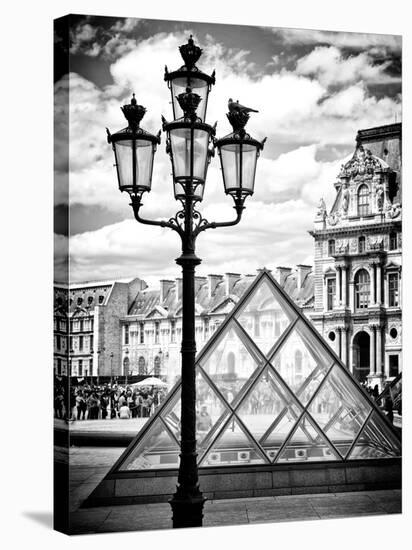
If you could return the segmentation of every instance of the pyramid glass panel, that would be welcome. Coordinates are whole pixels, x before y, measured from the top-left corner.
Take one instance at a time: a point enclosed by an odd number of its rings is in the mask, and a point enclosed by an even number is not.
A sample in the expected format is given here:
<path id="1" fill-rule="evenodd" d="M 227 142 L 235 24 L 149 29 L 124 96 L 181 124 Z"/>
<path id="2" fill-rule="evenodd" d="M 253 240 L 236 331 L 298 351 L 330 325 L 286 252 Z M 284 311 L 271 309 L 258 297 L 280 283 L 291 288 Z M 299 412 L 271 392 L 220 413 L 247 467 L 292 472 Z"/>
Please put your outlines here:
<path id="1" fill-rule="evenodd" d="M 348 458 L 351 459 L 365 459 L 388 458 L 400 456 L 401 452 L 401 448 L 399 442 L 394 436 L 382 418 L 374 411 L 362 431 Z"/>
<path id="2" fill-rule="evenodd" d="M 258 449 L 256 445 L 243 429 L 233 415 L 223 428 L 219 436 L 201 459 L 200 465 L 208 467 L 228 465 L 262 464 L 267 462 L 263 455 Z"/>
<path id="3" fill-rule="evenodd" d="M 250 344 L 240 330 L 235 324 L 229 324 L 221 335 L 214 347 L 198 362 L 219 390 L 228 403 L 232 403 L 260 364 L 260 360 L 254 352 Z"/>
<path id="4" fill-rule="evenodd" d="M 295 420 L 298 418 L 301 412 L 298 407 L 288 393 L 276 379 L 270 368 L 266 368 L 248 393 L 242 400 L 242 402 L 236 412 L 242 421 L 253 435 L 256 440 L 261 440 L 272 425 L 278 419 L 280 415 L 284 416 L 286 411 L 290 406 L 290 413 Z"/>
<path id="5" fill-rule="evenodd" d="M 401 455 L 400 440 L 374 405 L 301 312 L 295 310 L 289 298 L 285 296 L 270 276 L 265 273 L 258 277 L 254 289 L 235 306 L 228 319 L 213 336 L 196 361 L 197 437 L 198 463 L 202 467 L 325 461 L 396 457 Z M 177 468 L 179 464 L 180 421 L 181 407 L 180 380 L 156 414 L 142 430 L 114 467 L 113 471 Z M 271 332 L 273 325 L 263 324 L 276 312 L 281 320 L 278 328 Z M 254 325 L 257 313 L 261 314 L 257 330 Z"/>
<path id="6" fill-rule="evenodd" d="M 124 460 L 118 469 L 121 471 L 140 470 L 168 468 L 178 468 L 179 464 L 179 455 L 180 451 L 178 443 L 169 432 L 159 416 L 149 429 L 143 436 L 139 443 Z"/>
<path id="7" fill-rule="evenodd" d="M 268 354 L 284 331 L 289 326 L 290 322 L 296 318 L 296 314 L 284 300 L 274 286 L 270 285 L 268 281 L 263 279 L 259 286 L 256 288 L 244 306 L 236 315 L 237 320 L 258 347 L 264 354 Z"/>
<path id="8" fill-rule="evenodd" d="M 276 462 L 280 463 L 291 462 L 337 461 L 342 459 L 327 441 L 321 433 L 315 426 L 307 415 L 305 414 L 300 421 L 297 427 L 285 446 L 280 452 Z"/>
<path id="9" fill-rule="evenodd" d="M 222 400 L 211 387 L 205 378 L 198 369 L 196 375 L 196 410 L 197 414 L 196 431 L 197 440 L 199 451 L 203 446 L 203 442 L 205 439 L 216 426 L 221 424 L 220 419 L 225 412 L 229 413 Z M 172 401 L 170 406 L 165 408 L 162 416 L 168 426 L 174 434 L 178 441 L 180 441 L 180 427 L 181 409 L 180 388 L 173 403 Z"/>
<path id="10" fill-rule="evenodd" d="M 303 405 L 306 405 L 333 363 L 333 357 L 320 345 L 315 340 L 309 330 L 302 321 L 299 321 L 280 348 L 275 353 L 271 360 L 273 366 Z"/>
<path id="11" fill-rule="evenodd" d="M 341 368 L 335 365 L 320 388 L 310 405 L 309 412 L 328 437 L 339 450 L 343 457 L 345 456 L 355 438 L 359 432 L 372 408 L 355 384 Z"/>

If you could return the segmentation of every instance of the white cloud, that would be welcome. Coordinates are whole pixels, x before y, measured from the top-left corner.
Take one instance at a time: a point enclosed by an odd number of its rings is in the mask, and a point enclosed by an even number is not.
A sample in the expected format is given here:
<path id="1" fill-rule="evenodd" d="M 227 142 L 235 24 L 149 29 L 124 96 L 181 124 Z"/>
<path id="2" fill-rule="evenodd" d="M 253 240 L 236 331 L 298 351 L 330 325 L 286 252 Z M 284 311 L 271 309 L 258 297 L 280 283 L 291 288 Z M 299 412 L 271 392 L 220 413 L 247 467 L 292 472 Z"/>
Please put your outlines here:
<path id="1" fill-rule="evenodd" d="M 385 83 L 399 81 L 399 78 L 394 78 L 384 72 L 390 62 L 386 62 L 374 65 L 367 53 L 362 53 L 348 57 L 344 57 L 339 49 L 334 46 L 322 46 L 317 47 L 308 54 L 298 60 L 295 71 L 299 74 L 315 78 L 325 87 L 334 86 L 362 81 L 369 83 Z"/>
<path id="2" fill-rule="evenodd" d="M 306 261 L 313 245 L 307 231 L 311 227 L 320 196 L 324 196 L 329 208 L 334 198 L 333 184 L 343 158 L 324 163 L 316 159 L 320 147 L 354 144 L 357 129 L 392 122 L 400 102 L 387 97 L 379 99 L 370 96 L 364 84 L 356 80 L 361 75 L 373 78 L 367 57 L 356 56 L 349 66 L 336 48 L 325 48 L 298 61 L 301 74 L 283 70 L 272 74 L 254 75 L 246 51 L 229 52 L 211 38 L 199 65 L 208 74 L 215 68 L 217 80 L 209 98 L 208 122 L 218 121 L 217 137 L 232 131 L 225 115 L 229 95 L 259 110 L 249 121 L 248 130 L 257 139 L 269 138 L 258 164 L 254 197 L 248 199 L 244 219 L 237 227 L 209 231 L 198 239 L 199 254 L 205 258 L 206 272 L 236 269 L 242 273 L 264 265 L 269 267 Z M 187 33 L 169 34 L 161 33 L 126 49 L 110 67 L 114 83 L 101 89 L 80 75 L 73 73 L 62 78 L 55 87 L 56 108 L 60 115 L 56 120 L 56 180 L 60 183 L 58 195 L 64 200 L 68 161 L 70 172 L 70 202 L 88 205 L 99 205 L 123 217 L 130 215 L 129 198 L 118 191 L 111 147 L 107 144 L 105 126 L 114 132 L 127 125 L 119 106 L 129 101 L 132 91 L 148 111 L 141 126 L 155 134 L 161 126 L 160 115 L 171 118 L 170 94 L 163 79 L 164 63 L 173 71 L 181 65 L 177 47 L 187 40 Z M 143 226 L 131 219 L 71 238 L 72 274 L 75 280 L 138 275 L 144 277 L 167 276 L 179 249 L 179 238 L 170 231 Z M 152 192 L 144 197 L 143 217 L 171 217 L 179 206 L 173 199 L 170 159 L 165 154 L 163 133 L 162 141 L 155 158 Z M 206 217 L 216 220 L 227 220 L 234 216 L 231 199 L 224 195 L 217 154 L 209 168 L 203 211 Z M 332 93 L 328 90 L 335 64 L 343 74 L 335 77 L 351 84 Z M 288 153 L 273 157 L 277 141 L 290 144 Z M 70 120 L 65 108 L 70 94 Z M 70 136 L 69 159 L 67 155 L 67 132 Z"/>
<path id="3" fill-rule="evenodd" d="M 270 28 L 271 32 L 280 36 L 284 42 L 294 45 L 301 44 L 311 45 L 322 43 L 330 44 L 341 48 L 358 49 L 378 48 L 380 52 L 383 49 L 395 53 L 400 53 L 402 45 L 402 37 L 398 35 L 372 34 L 368 33 L 339 32 L 304 29 L 286 29 Z"/>

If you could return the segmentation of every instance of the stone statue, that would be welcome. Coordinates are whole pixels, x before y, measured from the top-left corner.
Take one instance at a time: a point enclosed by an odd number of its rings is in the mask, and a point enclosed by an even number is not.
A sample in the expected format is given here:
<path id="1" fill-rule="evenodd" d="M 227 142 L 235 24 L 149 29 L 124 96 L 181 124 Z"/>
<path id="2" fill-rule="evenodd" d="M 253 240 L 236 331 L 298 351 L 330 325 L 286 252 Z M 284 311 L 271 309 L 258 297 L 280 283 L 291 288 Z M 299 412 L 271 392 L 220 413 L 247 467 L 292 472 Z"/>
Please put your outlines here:
<path id="1" fill-rule="evenodd" d="M 325 219 L 326 215 L 326 206 L 325 202 L 323 198 L 321 198 L 318 206 L 317 217 L 323 220 Z"/>
<path id="2" fill-rule="evenodd" d="M 380 182 L 376 187 L 376 192 L 377 208 L 380 213 L 383 210 L 384 200 L 384 187 L 383 183 Z"/>
<path id="3" fill-rule="evenodd" d="M 346 181 L 343 185 L 342 194 L 342 210 L 344 215 L 346 215 L 348 211 L 350 196 L 347 182 Z"/>

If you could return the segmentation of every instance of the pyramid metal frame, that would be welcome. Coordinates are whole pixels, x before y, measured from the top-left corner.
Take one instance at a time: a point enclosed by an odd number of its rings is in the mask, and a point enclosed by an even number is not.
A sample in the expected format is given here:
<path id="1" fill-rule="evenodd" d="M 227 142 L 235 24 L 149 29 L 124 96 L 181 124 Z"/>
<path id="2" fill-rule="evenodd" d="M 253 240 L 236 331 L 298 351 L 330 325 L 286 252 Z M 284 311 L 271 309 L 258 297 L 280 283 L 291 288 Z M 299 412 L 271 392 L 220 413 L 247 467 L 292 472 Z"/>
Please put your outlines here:
<path id="1" fill-rule="evenodd" d="M 374 414 L 383 421 L 386 428 L 401 448 L 401 443 L 394 428 L 365 390 L 359 385 L 334 351 L 328 345 L 296 305 L 275 280 L 268 270 L 263 268 L 219 327 L 199 353 L 196 359 L 196 369 L 207 383 L 222 404 L 224 408 L 218 419 L 201 442 L 203 447 L 198 448 L 198 460 L 199 468 L 210 468 L 201 464 L 213 447 L 225 433 L 226 428 L 233 422 L 237 423 L 263 462 L 256 464 L 250 464 L 250 468 L 259 465 L 282 464 L 281 457 L 295 433 L 301 426 L 302 421 L 306 418 L 318 434 L 315 441 L 321 436 L 336 458 L 335 462 L 345 462 L 351 460 L 350 456 Z M 309 411 L 311 405 L 327 380 L 332 370 L 338 368 L 355 391 L 359 393 L 371 408 L 362 422 L 352 442 L 344 455 L 339 450 Z M 252 395 L 253 390 L 259 382 L 265 371 L 269 372 L 285 394 L 298 410 L 299 414 L 294 420 L 294 425 L 277 451 L 272 461 L 262 445 L 275 428 L 284 409 L 273 420 L 262 437 L 256 438 L 238 414 L 246 396 Z M 289 336 L 297 326 L 302 324 L 322 349 L 325 354 L 330 356 L 331 361 L 308 401 L 304 405 L 296 396 L 294 390 L 290 388 L 276 368 L 272 365 L 272 361 Z M 224 340 L 225 334 L 232 325 L 237 333 L 242 335 L 241 342 L 258 361 L 256 367 L 230 404 L 211 377 L 202 366 L 202 362 L 219 342 Z M 295 317 L 281 333 L 268 352 L 264 353 L 236 317 L 265 279 L 274 290 L 273 297 L 278 299 L 280 306 L 287 309 Z M 144 439 L 158 420 L 171 438 L 180 449 L 180 442 L 164 418 L 170 413 L 179 401 L 180 386 L 181 382 L 180 377 L 171 390 L 165 401 L 143 427 L 112 467 L 107 475 L 137 473 L 142 471 L 149 472 L 176 470 L 177 466 L 136 470 L 120 469 L 134 450 Z M 228 468 L 228 465 L 219 464 L 213 467 Z M 341 407 L 332 417 L 328 423 L 335 419 Z M 309 376 L 301 386 L 309 385 Z M 240 466 L 229 464 L 233 469 Z M 316 459 L 317 464 L 325 461 Z"/>

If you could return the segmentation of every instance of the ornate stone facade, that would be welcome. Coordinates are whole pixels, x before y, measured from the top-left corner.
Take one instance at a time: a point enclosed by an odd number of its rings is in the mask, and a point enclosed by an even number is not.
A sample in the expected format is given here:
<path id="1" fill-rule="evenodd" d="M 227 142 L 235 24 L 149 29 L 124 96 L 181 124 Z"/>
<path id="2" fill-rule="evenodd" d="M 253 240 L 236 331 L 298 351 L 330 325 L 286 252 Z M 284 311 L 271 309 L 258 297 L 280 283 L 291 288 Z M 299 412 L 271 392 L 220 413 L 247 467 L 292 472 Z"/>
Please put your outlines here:
<path id="1" fill-rule="evenodd" d="M 354 155 L 342 167 L 335 184 L 336 194 L 335 200 L 329 213 L 322 198 L 315 219 L 314 230 L 310 232 L 315 241 L 315 258 L 314 277 L 315 293 L 314 310 L 311 316 L 313 323 L 334 348 L 336 352 L 358 379 L 382 386 L 383 382 L 396 376 L 402 367 L 401 289 L 402 237 L 401 140 L 401 123 L 358 131 Z"/>

